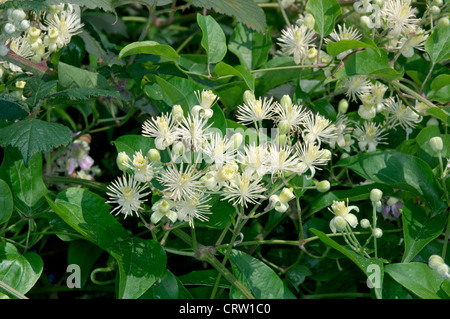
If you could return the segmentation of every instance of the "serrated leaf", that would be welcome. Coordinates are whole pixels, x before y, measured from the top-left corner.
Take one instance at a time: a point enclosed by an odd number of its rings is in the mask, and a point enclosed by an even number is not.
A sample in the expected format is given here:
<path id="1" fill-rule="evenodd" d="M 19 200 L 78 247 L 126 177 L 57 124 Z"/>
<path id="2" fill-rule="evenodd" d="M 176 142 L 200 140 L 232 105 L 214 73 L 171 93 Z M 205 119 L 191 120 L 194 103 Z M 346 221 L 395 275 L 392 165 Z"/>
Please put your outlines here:
<path id="1" fill-rule="evenodd" d="M 115 11 L 112 0 L 98 0 L 94 1 L 88 0 L 45 0 L 46 5 L 58 5 L 64 3 L 69 4 L 76 5 L 90 9 L 95 9 L 99 8 L 105 11 L 114 12 L 116 12 Z"/>
<path id="2" fill-rule="evenodd" d="M 220 26 L 213 17 L 209 16 L 204 16 L 200 14 L 197 14 L 197 22 L 201 29 L 203 34 L 201 43 L 202 47 L 206 50 L 208 58 L 208 63 L 216 63 L 221 62 L 225 55 L 227 51 L 226 40 L 225 34 Z"/>
<path id="3" fill-rule="evenodd" d="M 57 147 L 67 145 L 72 139 L 71 133 L 68 127 L 58 123 L 48 122 L 33 118 L 27 118 L 27 119 L 20 121 L 3 128 L 0 128 L 0 145 L 4 147 L 9 146 L 18 148 L 22 155 L 26 166 L 27 166 L 30 159 L 34 154 L 44 151 L 50 151 Z"/>
<path id="4" fill-rule="evenodd" d="M 67 89 L 70 88 L 90 88 L 109 89 L 109 84 L 105 77 L 104 77 L 98 73 L 89 71 L 72 66 L 62 62 L 58 62 L 58 75 L 59 85 Z"/>
<path id="5" fill-rule="evenodd" d="M 266 26 L 266 20 L 264 12 L 255 2 L 254 0 L 191 0 L 190 3 L 195 6 L 203 8 L 210 9 L 222 14 L 235 17 L 237 21 L 244 24 L 250 28 L 259 32 L 265 32 Z"/>
<path id="6" fill-rule="evenodd" d="M 315 24 L 314 28 L 318 34 L 324 37 L 331 33 L 334 28 L 335 20 L 342 12 L 339 3 L 335 0 L 309 0 L 306 6 L 306 10 L 310 12 L 313 16 L 315 20 Z"/>
<path id="7" fill-rule="evenodd" d="M 42 0 L 26 1 L 16 0 L 12 0 L 14 1 L 9 1 L 5 2 L 0 5 L 0 10 L 3 10 L 9 8 L 14 8 L 18 7 L 34 11 L 38 16 L 42 10 L 47 10 L 48 6 L 44 3 L 46 1 Z"/>
<path id="8" fill-rule="evenodd" d="M 116 7 L 121 6 L 129 4 L 133 4 L 137 3 L 145 5 L 149 7 L 151 7 L 155 5 L 156 2 L 157 6 L 163 6 L 168 4 L 172 4 L 173 0 L 113 0 L 112 2 L 115 8 Z"/>
<path id="9" fill-rule="evenodd" d="M 6 99 L 0 98 L 0 120 L 14 121 L 25 117 L 29 114 L 29 110 L 25 106 L 20 103 L 11 101 Z"/>
<path id="10" fill-rule="evenodd" d="M 132 55 L 139 54 L 149 54 L 167 57 L 171 59 L 175 59 L 179 57 L 178 53 L 169 45 L 160 44 L 154 41 L 141 41 L 139 42 L 134 42 L 127 45 L 121 50 L 118 56 L 119 59 Z"/>
<path id="11" fill-rule="evenodd" d="M 102 97 L 115 98 L 122 106 L 122 101 L 120 93 L 118 91 L 101 89 L 89 88 L 70 88 L 72 89 L 67 89 L 48 96 L 49 99 L 56 98 L 66 98 L 72 100 L 88 100 L 92 98 Z"/>
<path id="12" fill-rule="evenodd" d="M 2 179 L 0 179 L 0 224 L 7 222 L 10 218 L 12 214 L 14 205 L 13 202 L 13 198 L 11 190 L 8 184 Z"/>
<path id="13" fill-rule="evenodd" d="M 23 91 L 23 95 L 27 98 L 26 102 L 30 107 L 34 107 L 39 101 L 43 99 L 48 95 L 55 91 L 58 81 L 54 80 L 50 81 L 45 81 L 38 77 L 33 77 L 27 81 Z"/>

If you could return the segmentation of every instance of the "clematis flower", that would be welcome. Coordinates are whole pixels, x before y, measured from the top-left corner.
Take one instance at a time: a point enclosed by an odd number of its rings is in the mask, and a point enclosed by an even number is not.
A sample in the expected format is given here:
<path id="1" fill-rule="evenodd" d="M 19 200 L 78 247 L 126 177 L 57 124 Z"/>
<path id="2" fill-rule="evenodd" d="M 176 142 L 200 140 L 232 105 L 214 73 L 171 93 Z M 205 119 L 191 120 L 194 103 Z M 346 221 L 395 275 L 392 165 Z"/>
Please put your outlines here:
<path id="1" fill-rule="evenodd" d="M 349 212 L 353 210 L 359 212 L 359 208 L 356 206 L 348 206 L 348 199 L 347 204 L 343 201 L 333 201 L 333 203 L 329 209 L 335 216 L 330 222 L 330 228 L 333 233 L 336 233 L 337 230 L 341 232 L 346 228 L 347 224 L 354 228 L 358 225 L 358 221 L 356 216 Z"/>

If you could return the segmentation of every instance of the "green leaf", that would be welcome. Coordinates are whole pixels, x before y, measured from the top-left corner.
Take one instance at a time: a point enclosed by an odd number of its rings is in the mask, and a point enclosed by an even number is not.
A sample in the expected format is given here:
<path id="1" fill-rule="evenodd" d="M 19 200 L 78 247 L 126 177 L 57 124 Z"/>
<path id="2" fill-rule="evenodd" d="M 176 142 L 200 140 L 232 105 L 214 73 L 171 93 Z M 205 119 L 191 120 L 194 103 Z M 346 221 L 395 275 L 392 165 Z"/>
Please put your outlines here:
<path id="1" fill-rule="evenodd" d="M 314 233 L 325 244 L 338 251 L 348 258 L 358 266 L 364 273 L 368 277 L 372 275 L 374 267 L 378 269 L 380 277 L 379 280 L 380 287 L 375 287 L 375 292 L 378 298 L 382 298 L 382 290 L 384 273 L 383 268 L 384 268 L 383 264 L 380 260 L 374 259 L 369 259 L 364 257 L 352 250 L 339 244 L 335 241 L 330 238 L 324 233 L 315 229 L 310 229 L 310 231 Z"/>
<path id="2" fill-rule="evenodd" d="M 28 252 L 22 255 L 12 243 L 0 242 L 0 280 L 19 292 L 25 294 L 34 286 L 40 277 L 43 269 L 43 262 L 40 256 L 33 252 Z"/>
<path id="3" fill-rule="evenodd" d="M 306 10 L 310 12 L 313 16 L 315 20 L 315 24 L 314 28 L 316 32 L 323 37 L 327 36 L 329 34 L 333 31 L 336 18 L 341 15 L 342 11 L 339 4 L 336 0 L 309 0 L 306 5 Z"/>
<path id="4" fill-rule="evenodd" d="M 164 272 L 167 258 L 163 249 L 157 241 L 138 238 L 131 235 L 109 212 L 111 206 L 106 204 L 103 198 L 82 188 L 69 188 L 57 195 L 55 201 L 46 197 L 51 208 L 68 224 L 88 240 L 106 251 L 117 260 L 119 269 L 118 298 L 129 299 L 138 298 L 148 290 Z"/>
<path id="5" fill-rule="evenodd" d="M 10 218 L 12 214 L 14 205 L 13 202 L 13 198 L 12 193 L 9 186 L 8 185 L 3 179 L 0 179 L 0 224 L 7 222 Z"/>
<path id="6" fill-rule="evenodd" d="M 256 69 L 262 65 L 267 61 L 269 52 L 272 47 L 272 41 L 269 34 L 264 34 L 250 30 L 249 28 L 238 22 L 233 32 L 228 43 L 228 49 L 237 56 L 241 64 L 249 70 L 253 70 Z"/>
<path id="7" fill-rule="evenodd" d="M 216 229 L 224 229 L 229 223 L 235 211 L 235 208 L 229 202 L 221 200 L 218 195 L 214 195 L 209 204 L 213 206 L 210 209 L 211 214 L 205 215 L 208 217 L 208 221 L 196 221 L 196 226 L 204 226 Z"/>
<path id="8" fill-rule="evenodd" d="M 202 37 L 201 46 L 206 50 L 208 57 L 208 63 L 216 63 L 221 62 L 225 55 L 226 55 L 227 49 L 225 34 L 220 26 L 213 17 L 209 16 L 204 16 L 200 14 L 197 14 L 197 22 L 202 31 L 203 36 Z"/>
<path id="9" fill-rule="evenodd" d="M 5 157 L 0 168 L 0 177 L 8 184 L 13 196 L 15 208 L 17 209 L 23 214 L 30 217 L 44 209 L 43 204 L 46 204 L 43 196 L 48 193 L 46 186 L 42 178 L 42 155 L 38 153 L 31 157 L 28 167 L 25 164 L 19 152 L 7 148 L 5 151 Z"/>
<path id="10" fill-rule="evenodd" d="M 139 54 L 149 54 L 167 57 L 173 60 L 179 57 L 178 53 L 169 45 L 164 45 L 154 41 L 142 41 L 138 42 L 134 42 L 125 46 L 120 52 L 118 56 L 119 59 L 132 55 Z"/>
<path id="11" fill-rule="evenodd" d="M 387 265 L 385 267 L 385 272 L 389 274 L 394 280 L 419 297 L 425 299 L 442 299 L 442 292 L 440 292 L 441 286 L 446 279 L 433 270 L 424 263 L 412 262 L 410 263 L 399 263 Z"/>
<path id="12" fill-rule="evenodd" d="M 215 68 L 215 72 L 216 72 L 218 76 L 222 76 L 231 75 L 236 76 L 244 80 L 248 87 L 251 91 L 254 91 L 255 87 L 255 80 L 253 75 L 244 67 L 240 65 L 233 67 L 230 65 L 223 62 L 219 62 L 216 66 Z"/>
<path id="13" fill-rule="evenodd" d="M 0 99 L 0 120 L 14 121 L 25 117 L 29 114 L 29 111 L 26 106 L 19 102 L 16 102 L 1 98 Z"/>
<path id="14" fill-rule="evenodd" d="M 333 56 L 336 56 L 343 52 L 350 50 L 358 49 L 363 48 L 370 48 L 376 51 L 379 51 L 377 46 L 370 38 L 366 38 L 361 41 L 357 40 L 342 40 L 335 42 L 331 41 L 327 43 L 327 53 Z"/>
<path id="15" fill-rule="evenodd" d="M 430 87 L 432 91 L 427 93 L 427 97 L 430 99 L 435 100 L 441 103 L 446 103 L 450 102 L 450 75 L 448 74 L 441 74 L 432 80 Z"/>
<path id="16" fill-rule="evenodd" d="M 248 27 L 259 32 L 265 32 L 266 26 L 266 20 L 264 12 L 257 4 L 254 0 L 189 0 L 192 5 L 203 8 L 210 9 L 222 14 L 235 17 L 237 21 L 244 24 Z"/>
<path id="17" fill-rule="evenodd" d="M 114 1 L 110 0 L 98 0 L 94 1 L 88 0 L 45 0 L 46 5 L 58 5 L 64 3 L 75 5 L 76 5 L 90 9 L 95 9 L 99 8 L 105 11 L 111 12 L 115 12 L 115 10 L 112 3 Z"/>
<path id="18" fill-rule="evenodd" d="M 116 147 L 118 152 L 125 152 L 131 159 L 136 152 L 141 151 L 144 156 L 150 149 L 155 148 L 154 139 L 140 135 L 133 135 L 122 135 L 112 142 Z"/>
<path id="19" fill-rule="evenodd" d="M 59 85 L 67 89 L 70 88 L 90 88 L 109 89 L 109 84 L 105 77 L 104 77 L 98 73 L 93 72 L 78 68 L 62 62 L 58 62 L 58 75 Z"/>
<path id="20" fill-rule="evenodd" d="M 1 4 L 0 5 L 0 10 L 3 10 L 9 8 L 15 8 L 19 7 L 24 9 L 26 10 L 28 9 L 34 11 L 38 16 L 42 10 L 48 10 L 48 6 L 44 3 L 46 1 L 42 0 L 26 1 L 18 0 L 14 0 L 12 1 L 8 1 Z"/>
<path id="21" fill-rule="evenodd" d="M 9 146 L 18 148 L 22 155 L 26 166 L 33 154 L 45 151 L 50 151 L 57 147 L 67 145 L 72 139 L 72 138 L 69 128 L 61 124 L 52 122 L 48 122 L 33 118 L 27 118 L 3 128 L 0 128 L 0 145 L 4 147 Z"/>
<path id="22" fill-rule="evenodd" d="M 89 278 L 91 271 L 92 267 L 100 256 L 103 251 L 97 246 L 88 241 L 84 240 L 76 240 L 69 243 L 67 254 L 68 255 L 67 260 L 68 264 L 75 264 L 80 266 L 80 278 L 81 288 L 83 288 Z"/>
<path id="23" fill-rule="evenodd" d="M 409 201 L 403 206 L 402 212 L 403 228 L 404 233 L 405 249 L 402 260 L 403 264 L 409 262 L 429 243 L 441 234 L 446 224 L 447 216 L 444 214 L 440 214 L 433 217 L 428 217 L 423 207 L 422 207 Z"/>
<path id="24" fill-rule="evenodd" d="M 381 49 L 377 50 L 367 48 L 363 51 L 354 53 L 350 55 L 345 59 L 343 67 L 340 67 L 337 72 L 335 72 L 333 76 L 338 79 L 358 75 L 366 75 L 380 77 L 390 81 L 402 76 L 402 74 L 392 68 L 389 64 L 389 60 L 386 51 Z M 366 62 L 370 60 L 370 64 Z"/>
<path id="25" fill-rule="evenodd" d="M 229 257 L 232 267 L 233 273 L 239 281 L 241 281 L 252 293 L 257 299 L 295 299 L 295 297 L 286 287 L 283 282 L 273 270 L 261 261 L 239 250 L 232 250 Z M 237 299 L 241 298 L 241 293 L 233 287 L 232 288 L 230 294 L 232 299 Z"/>
<path id="26" fill-rule="evenodd" d="M 157 2 L 157 6 L 163 6 L 169 4 L 170 4 L 174 1 L 172 0 L 113 0 L 112 2 L 114 6 L 115 7 L 116 7 L 129 4 L 135 4 L 137 3 L 145 5 L 149 7 L 155 6 L 153 5 Z"/>
<path id="27" fill-rule="evenodd" d="M 49 81 L 45 81 L 38 77 L 33 77 L 27 81 L 23 91 L 23 95 L 27 98 L 26 102 L 30 107 L 34 107 L 39 101 L 43 99 L 48 95 L 55 91 L 57 84 L 56 80 Z"/>
<path id="28" fill-rule="evenodd" d="M 439 63 L 445 60 L 450 59 L 450 25 L 445 27 L 436 27 L 433 32 L 428 38 L 425 43 L 424 47 L 429 56 L 431 60 L 434 64 Z"/>
<path id="29" fill-rule="evenodd" d="M 431 168 L 422 160 L 413 156 L 393 151 L 379 151 L 381 152 L 366 153 L 349 157 L 340 161 L 335 165 L 338 167 L 345 167 L 352 170 L 361 176 L 371 181 L 388 185 L 394 188 L 406 190 L 422 198 L 430 206 L 434 213 L 438 213 L 446 209 L 446 205 L 441 199 L 442 192 L 438 186 Z"/>
<path id="30" fill-rule="evenodd" d="M 445 123 L 450 124 L 450 117 L 448 113 L 444 110 L 438 107 L 431 107 L 427 109 L 426 112 L 429 115 L 431 115 L 441 120 Z"/>
<path id="31" fill-rule="evenodd" d="M 153 100 L 160 100 L 165 101 L 160 110 L 162 112 L 170 112 L 173 105 L 180 105 L 183 110 L 185 115 L 189 114 L 190 108 L 188 100 L 185 94 L 175 86 L 166 80 L 161 77 L 154 75 L 150 74 L 145 77 L 150 80 L 150 85 L 146 83 L 143 88 L 145 93 Z M 161 90 L 159 94 L 155 95 L 154 87 L 151 83 L 156 83 Z M 167 105 L 166 101 L 170 101 L 172 105 Z"/>
<path id="32" fill-rule="evenodd" d="M 189 285 L 202 286 L 214 286 L 217 279 L 219 273 L 214 269 L 209 269 L 207 270 L 195 270 L 188 273 L 184 275 L 179 276 L 178 278 L 185 286 Z M 219 283 L 219 287 L 229 289 L 231 286 L 229 282 L 225 278 L 221 277 L 221 279 Z"/>
<path id="33" fill-rule="evenodd" d="M 119 91 L 102 89 L 92 88 L 68 88 L 70 89 L 62 90 L 47 97 L 53 99 L 59 99 L 61 98 L 73 100 L 88 100 L 92 98 L 103 97 L 109 98 L 113 98 L 117 100 L 122 106 L 122 99 Z"/>

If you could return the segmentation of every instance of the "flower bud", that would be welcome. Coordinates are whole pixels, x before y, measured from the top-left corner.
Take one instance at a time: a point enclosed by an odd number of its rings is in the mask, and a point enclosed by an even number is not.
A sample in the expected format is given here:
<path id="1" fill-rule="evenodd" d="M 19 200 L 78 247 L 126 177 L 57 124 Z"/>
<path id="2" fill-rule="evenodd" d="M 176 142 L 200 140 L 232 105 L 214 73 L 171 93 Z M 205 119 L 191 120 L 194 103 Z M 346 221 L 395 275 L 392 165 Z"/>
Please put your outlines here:
<path id="1" fill-rule="evenodd" d="M 439 122 L 438 120 L 434 118 L 431 118 L 427 121 L 426 126 L 439 126 Z"/>
<path id="2" fill-rule="evenodd" d="M 183 118 L 184 114 L 182 107 L 179 105 L 174 105 L 172 108 L 171 114 L 174 120 L 177 121 L 181 120 Z"/>
<path id="3" fill-rule="evenodd" d="M 125 171 L 127 169 L 127 165 L 130 160 L 129 156 L 124 152 L 120 152 L 117 157 L 116 159 L 116 163 L 118 167 L 121 171 Z"/>
<path id="4" fill-rule="evenodd" d="M 437 153 L 443 150 L 443 141 L 441 137 L 435 136 L 437 137 L 432 137 L 429 141 L 431 147 L 433 151 Z"/>
<path id="5" fill-rule="evenodd" d="M 279 122 L 278 125 L 279 134 L 282 135 L 286 134 L 290 131 L 291 127 L 288 121 L 287 120 L 283 120 Z"/>
<path id="6" fill-rule="evenodd" d="M 26 15 L 22 8 L 21 10 L 20 8 L 18 9 L 14 9 L 12 12 L 11 17 L 17 21 L 25 20 Z"/>
<path id="7" fill-rule="evenodd" d="M 372 21 L 371 20 L 368 16 L 361 16 L 360 21 L 360 22 L 363 27 L 371 29 L 374 26 Z"/>
<path id="8" fill-rule="evenodd" d="M 443 0 L 433 0 L 432 3 L 434 5 L 438 6 L 442 6 L 443 4 Z"/>
<path id="9" fill-rule="evenodd" d="M 231 136 L 232 143 L 233 142 L 232 146 L 235 150 L 236 149 L 242 144 L 243 140 L 244 139 L 242 134 L 240 133 L 236 133 Z"/>
<path id="10" fill-rule="evenodd" d="M 337 216 L 333 219 L 333 223 L 336 229 L 341 232 L 344 231 L 347 225 L 347 221 L 341 216 Z"/>
<path id="11" fill-rule="evenodd" d="M 434 5 L 430 8 L 430 10 L 431 14 L 437 16 L 435 15 L 439 15 L 441 10 L 440 9 L 438 6 Z"/>
<path id="12" fill-rule="evenodd" d="M 28 30 L 28 29 L 30 26 L 30 21 L 28 20 L 22 20 L 19 25 L 20 29 L 20 30 L 24 31 Z"/>
<path id="13" fill-rule="evenodd" d="M 288 202 L 295 197 L 294 193 L 293 192 L 293 188 L 288 188 L 284 187 L 279 196 L 279 198 L 282 203 L 286 203 Z"/>
<path id="14" fill-rule="evenodd" d="M 348 99 L 342 99 L 339 101 L 338 108 L 338 112 L 344 114 L 347 112 L 349 105 L 348 101 L 346 100 Z"/>
<path id="15" fill-rule="evenodd" d="M 429 257 L 428 264 L 429 267 L 436 270 L 440 265 L 444 264 L 444 261 L 442 257 L 438 255 L 433 255 Z"/>
<path id="16" fill-rule="evenodd" d="M 255 100 L 255 96 L 253 92 L 249 90 L 246 90 L 243 95 L 243 100 L 245 104 L 250 104 L 254 102 Z"/>
<path id="17" fill-rule="evenodd" d="M 3 45 L 0 45 L 0 56 L 6 56 L 9 52 L 9 48 L 5 45 L 1 44 Z"/>
<path id="18" fill-rule="evenodd" d="M 14 33 L 16 30 L 15 26 L 14 25 L 10 23 L 6 23 L 4 27 L 4 29 L 5 33 L 10 34 Z"/>
<path id="19" fill-rule="evenodd" d="M 443 17 L 439 19 L 437 24 L 439 28 L 443 28 L 448 26 L 449 24 L 450 26 L 450 22 L 448 17 Z"/>
<path id="20" fill-rule="evenodd" d="M 317 183 L 316 186 L 317 191 L 322 192 L 326 192 L 330 189 L 330 185 L 329 181 L 325 180 L 322 181 Z"/>
<path id="21" fill-rule="evenodd" d="M 285 95 L 281 98 L 280 103 L 281 105 L 284 110 L 287 110 L 291 105 L 292 107 L 292 101 L 289 95 Z"/>
<path id="22" fill-rule="evenodd" d="M 360 222 L 361 227 L 364 229 L 366 229 L 370 227 L 371 225 L 369 220 L 367 219 L 362 219 Z"/>
<path id="23" fill-rule="evenodd" d="M 157 149 L 151 148 L 147 153 L 147 157 L 153 162 L 160 162 L 161 158 L 160 153 Z"/>
<path id="24" fill-rule="evenodd" d="M 40 36 L 41 32 L 41 30 L 35 27 L 33 27 L 28 30 L 28 36 L 34 40 L 35 40 Z"/>
<path id="25" fill-rule="evenodd" d="M 172 146 L 172 153 L 178 156 L 181 156 L 185 151 L 185 147 L 183 143 L 183 142 L 180 141 L 176 143 Z"/>
<path id="26" fill-rule="evenodd" d="M 446 265 L 445 263 L 440 265 L 436 268 L 437 273 L 441 275 L 441 276 L 445 276 L 448 277 L 449 275 L 449 269 L 448 265 Z"/>
<path id="27" fill-rule="evenodd" d="M 371 203 L 375 203 L 381 200 L 383 193 L 381 190 L 374 188 L 376 189 L 372 189 L 370 193 L 370 200 L 373 202 Z"/>
<path id="28" fill-rule="evenodd" d="M 373 229 L 372 233 L 375 238 L 381 238 L 383 234 L 383 232 L 380 228 L 377 228 Z"/>
<path id="29" fill-rule="evenodd" d="M 285 145 L 287 141 L 287 136 L 286 134 L 282 134 L 278 136 L 278 144 L 281 146 Z"/>
<path id="30" fill-rule="evenodd" d="M 304 19 L 304 23 L 307 27 L 309 29 L 313 29 L 315 24 L 315 20 L 313 16 L 310 14 L 306 14 L 305 18 Z"/>

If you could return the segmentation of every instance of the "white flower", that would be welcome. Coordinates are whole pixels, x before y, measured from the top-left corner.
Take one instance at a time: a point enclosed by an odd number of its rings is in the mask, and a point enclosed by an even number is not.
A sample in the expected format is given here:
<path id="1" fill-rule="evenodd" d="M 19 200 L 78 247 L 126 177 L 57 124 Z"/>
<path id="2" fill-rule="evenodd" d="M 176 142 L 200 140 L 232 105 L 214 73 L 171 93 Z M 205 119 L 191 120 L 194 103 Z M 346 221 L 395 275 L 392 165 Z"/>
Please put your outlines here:
<path id="1" fill-rule="evenodd" d="M 266 190 L 261 183 L 261 179 L 252 179 L 250 175 L 244 172 L 244 173 L 236 175 L 230 182 L 230 183 L 224 186 L 224 192 L 223 190 L 224 197 L 223 199 L 231 202 L 234 206 L 238 204 L 245 207 L 250 203 L 255 205 L 259 199 L 265 199 L 265 195 L 263 194 Z"/>
<path id="2" fill-rule="evenodd" d="M 148 158 L 142 154 L 142 151 L 140 150 L 133 155 L 133 159 L 131 163 L 125 162 L 122 164 L 134 171 L 134 180 L 141 182 L 148 182 L 152 180 L 154 173 L 155 168 L 150 164 Z"/>
<path id="3" fill-rule="evenodd" d="M 137 181 L 130 175 L 128 175 L 128 179 L 125 175 L 120 178 L 120 177 L 109 186 L 106 188 L 110 191 L 106 193 L 111 198 L 105 203 L 113 203 L 119 205 L 110 212 L 112 213 L 117 211 L 116 215 L 122 212 L 125 216 L 125 219 L 129 215 L 138 214 L 144 201 L 141 199 L 151 193 L 149 192 L 142 192 L 147 188 L 147 184 L 141 184 Z"/>
<path id="4" fill-rule="evenodd" d="M 391 129 L 398 125 L 399 125 L 405 130 L 409 128 L 413 129 L 416 125 L 422 121 L 422 117 L 416 113 L 410 108 L 402 103 L 402 102 L 398 96 L 396 100 L 392 97 L 385 101 L 385 110 L 387 113 L 386 119 L 387 123 L 387 127 Z"/>
<path id="5" fill-rule="evenodd" d="M 347 204 L 343 201 L 333 201 L 333 203 L 329 209 L 335 216 L 330 222 L 330 228 L 333 233 L 337 231 L 343 232 L 347 224 L 354 228 L 358 225 L 358 221 L 356 216 L 349 211 L 356 210 L 354 211 L 359 212 L 359 208 L 356 206 L 348 206 L 348 200 Z M 346 223 L 342 223 L 343 220 Z"/>
<path id="6" fill-rule="evenodd" d="M 338 28 L 338 32 L 335 30 L 329 35 L 333 41 L 337 42 L 343 40 L 359 40 L 363 37 L 362 36 L 358 30 L 353 26 L 350 26 L 348 29 L 344 24 L 343 26 L 339 25 L 337 26 Z M 352 52 L 352 50 L 348 50 L 336 55 L 337 59 L 342 59 L 350 53 Z M 325 43 L 327 44 L 332 41 L 329 39 L 325 39 Z"/>
<path id="7" fill-rule="evenodd" d="M 260 122 L 266 119 L 272 119 L 274 112 L 274 107 L 272 103 L 273 97 L 269 99 L 265 97 L 260 99 L 250 100 L 242 105 L 238 106 L 237 113 L 236 117 L 239 122 L 243 124 L 248 124 Z"/>
<path id="8" fill-rule="evenodd" d="M 396 37 L 402 33 L 407 34 L 415 29 L 421 20 L 416 18 L 417 9 L 411 8 L 409 0 L 385 0 L 384 4 L 380 11 L 382 19 L 386 22 L 387 27 L 391 29 L 389 36 Z"/>
<path id="9" fill-rule="evenodd" d="M 228 138 L 224 137 L 219 133 L 213 133 L 208 135 L 209 137 L 204 145 L 203 152 L 209 157 L 211 165 L 218 169 L 227 163 L 234 162 L 236 155 L 236 149 L 234 146 L 233 140 L 229 140 Z"/>
<path id="10" fill-rule="evenodd" d="M 211 108 L 213 105 L 218 99 L 218 97 L 210 90 L 202 90 L 202 92 L 198 91 L 194 92 L 198 100 L 199 104 L 199 105 L 194 106 L 191 111 L 194 116 L 198 115 L 202 118 L 208 119 L 212 117 L 213 116 L 213 112 Z"/>
<path id="11" fill-rule="evenodd" d="M 206 118 L 202 118 L 198 116 L 187 115 L 189 116 L 182 119 L 179 126 L 175 130 L 175 134 L 185 143 L 187 148 L 191 151 L 197 151 L 202 150 L 207 139 L 207 130 L 211 127 L 212 123 L 208 125 L 208 122 Z"/>
<path id="12" fill-rule="evenodd" d="M 350 121 L 348 118 L 345 114 L 339 113 L 335 122 L 334 125 L 336 128 L 336 136 L 329 141 L 330 147 L 334 149 L 336 147 L 336 143 L 340 148 L 346 148 L 347 144 L 346 136 L 352 131 L 352 128 L 348 126 Z"/>
<path id="13" fill-rule="evenodd" d="M 366 76 L 360 75 L 352 76 L 341 80 L 341 88 L 345 89 L 347 98 L 351 100 L 355 101 L 363 95 L 371 92 L 372 85 Z"/>
<path id="14" fill-rule="evenodd" d="M 398 41 L 398 45 L 397 49 L 401 49 L 402 51 L 402 55 L 407 58 L 412 57 L 414 54 L 414 49 L 420 50 L 423 51 L 424 49 L 424 44 L 428 37 L 427 33 L 426 35 L 423 30 L 419 29 L 419 31 L 415 33 L 417 34 L 415 35 L 411 35 L 408 37 L 403 37 Z"/>
<path id="15" fill-rule="evenodd" d="M 314 41 L 315 31 L 310 29 L 305 25 L 293 25 L 283 30 L 281 37 L 278 41 L 281 48 L 281 52 L 285 55 L 293 55 L 296 64 L 300 64 L 302 60 L 306 57 L 309 48 L 315 46 L 312 42 Z"/>
<path id="16" fill-rule="evenodd" d="M 279 127 L 280 131 L 284 124 L 288 129 L 286 133 L 291 132 L 295 132 L 299 130 L 301 125 L 305 119 L 306 113 L 305 109 L 301 106 L 290 103 L 284 105 L 281 103 L 275 103 L 274 110 L 275 114 L 274 118 Z M 281 135 L 285 132 L 280 132 Z"/>
<path id="17" fill-rule="evenodd" d="M 312 112 L 308 112 L 305 118 L 304 123 L 304 127 L 302 131 L 302 136 L 308 143 L 313 144 L 317 143 L 320 146 L 322 142 L 328 143 L 332 140 L 337 136 L 336 132 L 336 128 L 332 122 L 321 115 L 317 113 L 313 114 Z"/>
<path id="18" fill-rule="evenodd" d="M 175 123 L 172 118 L 171 114 L 167 114 L 155 118 L 151 118 L 151 120 L 147 120 L 143 123 L 142 128 L 142 134 L 143 136 L 155 138 L 155 145 L 158 150 L 163 150 L 174 143 L 176 139 L 175 130 Z"/>
<path id="19" fill-rule="evenodd" d="M 179 221 L 180 220 L 189 222 L 190 227 L 194 228 L 194 219 L 198 219 L 202 221 L 207 221 L 210 219 L 204 215 L 211 214 L 210 209 L 211 205 L 207 204 L 210 199 L 210 196 L 203 193 L 195 193 L 189 196 L 183 196 L 182 201 L 178 202 L 176 206 Z"/>
<path id="20" fill-rule="evenodd" d="M 59 48 L 65 46 L 70 42 L 72 37 L 82 32 L 81 28 L 84 26 L 81 22 L 80 14 L 80 10 L 78 6 L 71 5 L 69 4 L 65 10 L 58 13 L 51 14 L 47 15 L 45 21 L 49 29 L 53 29 L 57 30 L 57 44 Z"/>
<path id="21" fill-rule="evenodd" d="M 250 144 L 252 145 L 244 146 L 243 154 L 242 152 L 238 152 L 238 161 L 241 165 L 244 171 L 250 175 L 256 175 L 257 177 L 261 177 L 269 171 L 269 157 L 268 151 L 266 145 L 262 145 Z"/>
<path id="22" fill-rule="evenodd" d="M 272 179 L 274 177 L 288 176 L 292 174 L 297 172 L 299 163 L 299 159 L 297 154 L 294 149 L 290 146 L 284 146 L 280 147 L 273 143 L 271 143 L 268 148 L 269 164 L 269 171 L 272 175 Z"/>
<path id="23" fill-rule="evenodd" d="M 176 205 L 173 201 L 164 198 L 157 201 L 157 202 L 152 205 L 152 210 L 153 212 L 151 216 L 151 221 L 153 224 L 157 224 L 163 217 L 166 217 L 174 223 L 178 220 L 178 214 L 171 209 Z"/>
<path id="24" fill-rule="evenodd" d="M 363 127 L 360 126 L 356 127 L 353 133 L 358 142 L 359 148 L 363 151 L 371 152 L 375 151 L 378 144 L 387 144 L 382 140 L 385 140 L 385 136 L 386 134 L 382 128 L 378 125 L 372 122 L 365 121 Z"/>
<path id="25" fill-rule="evenodd" d="M 200 187 L 202 186 L 199 180 L 201 173 L 195 171 L 195 167 L 191 165 L 186 165 L 185 169 L 183 164 L 182 162 L 179 169 L 175 164 L 169 165 L 166 169 L 162 171 L 161 175 L 155 178 L 165 187 L 165 192 L 172 200 L 177 201 L 181 200 L 185 196 L 191 196 L 195 193 L 199 191 Z"/>
<path id="26" fill-rule="evenodd" d="M 318 165 L 326 165 L 331 158 L 331 151 L 324 149 L 322 149 L 317 145 L 306 142 L 304 143 L 296 142 L 296 149 L 298 153 L 300 164 L 298 168 L 298 174 L 301 175 L 309 170 L 311 174 L 307 179 L 310 179 L 314 177 L 316 169 Z"/>
<path id="27" fill-rule="evenodd" d="M 19 56 L 24 58 L 29 60 L 32 56 L 33 58 L 34 53 L 31 47 L 26 38 L 22 37 L 16 37 L 18 38 L 13 38 L 7 41 L 9 46 L 9 49 Z M 12 71 L 10 72 L 22 72 L 22 68 L 16 65 L 11 63 L 4 64 Z"/>

